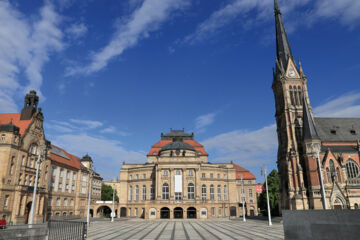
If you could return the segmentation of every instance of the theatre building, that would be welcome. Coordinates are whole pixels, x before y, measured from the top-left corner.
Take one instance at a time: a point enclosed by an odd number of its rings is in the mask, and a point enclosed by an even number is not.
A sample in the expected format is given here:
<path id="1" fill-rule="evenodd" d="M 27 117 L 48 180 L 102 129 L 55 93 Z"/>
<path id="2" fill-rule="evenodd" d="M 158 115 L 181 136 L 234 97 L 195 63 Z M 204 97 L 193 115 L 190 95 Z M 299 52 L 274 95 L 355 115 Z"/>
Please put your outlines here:
<path id="1" fill-rule="evenodd" d="M 187 133 L 182 130 L 171 130 L 169 134 L 161 134 L 161 140 L 152 146 L 147 156 L 147 162 L 143 164 L 128 164 L 124 163 L 120 172 L 120 180 L 118 184 L 120 217 L 140 217 L 148 219 L 167 218 L 196 218 L 235 217 L 242 216 L 242 196 L 246 205 L 246 215 L 257 215 L 256 182 L 254 175 L 247 170 L 232 163 L 209 163 L 208 155 L 203 146 L 194 139 L 194 135 Z M 244 189 L 242 194 L 241 189 Z"/>

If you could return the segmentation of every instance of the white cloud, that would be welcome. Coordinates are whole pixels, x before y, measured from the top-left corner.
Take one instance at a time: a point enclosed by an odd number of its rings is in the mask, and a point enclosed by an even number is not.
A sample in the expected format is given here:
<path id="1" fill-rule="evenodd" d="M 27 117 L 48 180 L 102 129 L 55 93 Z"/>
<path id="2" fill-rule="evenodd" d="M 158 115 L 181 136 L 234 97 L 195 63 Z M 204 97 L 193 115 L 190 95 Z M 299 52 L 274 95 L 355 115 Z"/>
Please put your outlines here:
<path id="1" fill-rule="evenodd" d="M 92 129 L 100 127 L 104 124 L 103 123 L 98 121 L 88 120 L 72 119 L 70 119 L 70 122 L 80 125 L 80 126 L 85 128 Z"/>
<path id="2" fill-rule="evenodd" d="M 205 20 L 198 25 L 193 33 L 185 37 L 183 42 L 193 44 L 208 38 L 236 20 L 241 18 L 244 29 L 248 29 L 255 24 L 262 23 L 265 21 L 273 21 L 273 0 L 233 0 L 226 4 L 214 12 Z M 356 0 L 317 0 L 313 1 L 307 0 L 280 0 L 279 3 L 283 14 L 292 18 L 298 13 L 298 19 L 292 19 L 291 21 L 287 21 L 287 25 L 291 25 L 288 29 L 295 29 L 298 24 L 306 24 L 308 25 L 322 19 L 333 19 L 338 20 L 343 24 L 347 26 L 352 27 L 357 24 L 360 17 L 360 1 Z M 299 15 L 299 8 L 306 6 L 309 10 Z M 256 13 L 252 14 L 250 19 L 249 14 L 252 10 Z"/>
<path id="3" fill-rule="evenodd" d="M 318 117 L 359 117 L 360 119 L 360 93 L 348 93 L 337 98 L 330 100 L 329 100 L 324 104 L 313 109 L 314 115 Z"/>
<path id="4" fill-rule="evenodd" d="M 97 167 L 97 172 L 99 172 L 103 178 L 107 179 L 111 179 L 116 176 L 119 176 L 119 172 L 122 162 L 131 163 L 145 163 L 146 159 L 145 155 L 139 152 L 126 150 L 119 141 L 102 138 L 93 137 L 86 134 L 65 134 L 63 135 L 56 136 L 52 139 L 52 143 L 59 146 L 64 148 L 69 152 L 80 157 L 87 153 L 93 158 L 95 166 Z"/>
<path id="5" fill-rule="evenodd" d="M 24 92 L 34 88 L 41 96 L 40 89 L 43 80 L 41 73 L 44 65 L 49 59 L 51 53 L 63 50 L 62 33 L 59 27 L 62 18 L 56 13 L 52 4 L 46 0 L 44 5 L 40 10 L 39 15 L 28 19 L 16 9 L 7 1 L 0 1 L 0 34 L 0 99 L 0 107 L 3 111 L 16 110 L 16 105 L 13 99 L 19 95 L 23 96 Z M 23 71 L 27 78 L 27 82 L 21 84 L 18 75 Z"/>
<path id="6" fill-rule="evenodd" d="M 115 127 L 113 126 L 109 126 L 111 127 L 104 128 L 104 129 L 99 132 L 103 133 L 115 133 L 117 131 Z"/>
<path id="7" fill-rule="evenodd" d="M 122 54 L 127 49 L 136 45 L 138 41 L 149 36 L 150 33 L 158 29 L 169 17 L 174 11 L 181 9 L 186 6 L 189 2 L 188 0 L 144 0 L 139 8 L 137 8 L 127 20 L 120 25 L 110 41 L 105 47 L 91 56 L 91 62 L 88 66 L 75 68 L 68 68 L 67 75 L 70 75 L 78 73 L 89 74 L 100 70 L 106 67 L 110 60 Z"/>
<path id="8" fill-rule="evenodd" d="M 72 38 L 77 39 L 82 37 L 87 33 L 88 29 L 84 23 L 74 23 L 65 30 L 65 32 L 69 34 Z"/>
<path id="9" fill-rule="evenodd" d="M 201 142 L 205 147 L 205 149 L 214 151 L 215 155 L 215 161 L 223 161 L 227 162 L 232 161 L 239 163 L 244 166 L 252 166 L 258 164 L 264 163 L 270 160 L 274 160 L 269 156 L 276 156 L 277 141 L 276 126 L 274 123 L 273 125 L 267 126 L 263 128 L 252 131 L 242 130 L 237 130 L 221 134 L 203 141 Z"/>
<path id="10" fill-rule="evenodd" d="M 195 119 L 195 128 L 197 131 L 198 132 L 204 132 L 206 127 L 212 124 L 214 121 L 217 114 L 215 113 L 208 113 L 210 114 L 202 115 L 200 116 Z"/>

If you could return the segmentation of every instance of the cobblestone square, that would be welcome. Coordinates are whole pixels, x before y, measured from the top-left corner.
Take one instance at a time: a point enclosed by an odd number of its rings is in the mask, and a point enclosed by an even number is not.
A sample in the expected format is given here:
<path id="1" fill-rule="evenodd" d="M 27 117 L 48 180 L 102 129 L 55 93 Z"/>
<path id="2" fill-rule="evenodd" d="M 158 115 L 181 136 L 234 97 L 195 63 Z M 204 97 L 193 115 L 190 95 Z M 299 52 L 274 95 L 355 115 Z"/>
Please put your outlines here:
<path id="1" fill-rule="evenodd" d="M 106 221 L 92 222 L 88 232 L 88 240 L 103 239 L 101 240 L 119 239 L 125 240 L 126 239 L 165 239 L 200 239 L 205 240 L 215 239 L 219 240 L 242 239 L 284 239 L 283 225 L 280 223 L 273 223 L 273 226 L 268 226 L 266 221 L 252 220 L 248 220 L 245 222 L 238 220 L 217 219 L 215 220 L 138 220 L 116 221 L 112 223 Z"/>

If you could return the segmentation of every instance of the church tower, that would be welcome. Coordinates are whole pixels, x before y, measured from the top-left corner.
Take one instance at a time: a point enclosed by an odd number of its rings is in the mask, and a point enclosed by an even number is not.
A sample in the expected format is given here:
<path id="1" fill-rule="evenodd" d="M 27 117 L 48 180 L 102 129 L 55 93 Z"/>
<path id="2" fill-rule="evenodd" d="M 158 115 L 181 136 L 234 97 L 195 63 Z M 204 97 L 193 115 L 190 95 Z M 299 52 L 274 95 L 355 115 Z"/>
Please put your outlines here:
<path id="1" fill-rule="evenodd" d="M 275 98 L 276 111 L 275 115 L 276 119 L 278 139 L 278 157 L 277 162 L 280 178 L 280 209 L 309 209 L 307 190 L 307 181 L 304 173 L 305 165 L 303 158 L 303 101 L 305 101 L 311 112 L 306 84 L 307 80 L 303 72 L 300 61 L 298 67 L 294 59 L 292 52 L 284 26 L 280 9 L 277 0 L 274 0 L 275 21 L 276 29 L 276 50 L 277 52 L 275 68 L 273 71 L 273 82 L 272 86 Z"/>

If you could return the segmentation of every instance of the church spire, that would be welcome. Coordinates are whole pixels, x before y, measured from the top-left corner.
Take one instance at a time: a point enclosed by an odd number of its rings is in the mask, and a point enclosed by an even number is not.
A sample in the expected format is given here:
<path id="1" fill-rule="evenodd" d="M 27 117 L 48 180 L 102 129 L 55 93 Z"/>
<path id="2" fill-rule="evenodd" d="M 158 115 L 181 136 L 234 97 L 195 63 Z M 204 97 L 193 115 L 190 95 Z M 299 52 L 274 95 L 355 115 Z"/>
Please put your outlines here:
<path id="1" fill-rule="evenodd" d="M 312 118 L 309 110 L 308 105 L 306 101 L 305 94 L 303 94 L 303 136 L 304 140 L 319 139 L 319 137 L 316 130 L 315 125 Z"/>
<path id="2" fill-rule="evenodd" d="M 276 39 L 277 53 L 277 57 L 278 61 L 282 63 L 283 67 L 287 68 L 286 67 L 288 63 L 289 58 L 293 59 L 292 51 L 291 50 L 287 35 L 283 23 L 280 9 L 278 4 L 278 0 L 274 0 L 275 23 L 276 27 Z"/>

